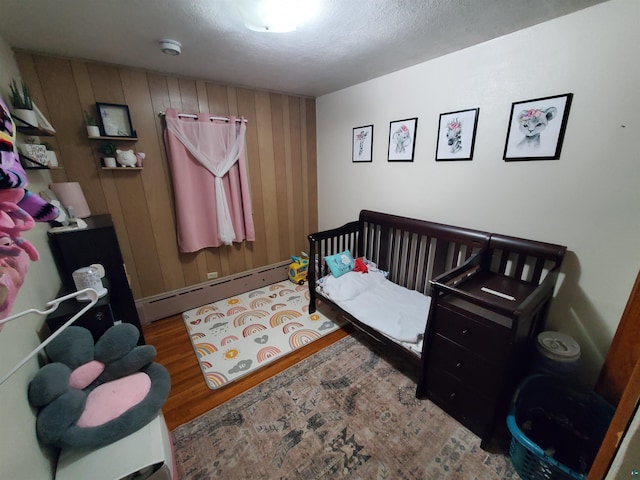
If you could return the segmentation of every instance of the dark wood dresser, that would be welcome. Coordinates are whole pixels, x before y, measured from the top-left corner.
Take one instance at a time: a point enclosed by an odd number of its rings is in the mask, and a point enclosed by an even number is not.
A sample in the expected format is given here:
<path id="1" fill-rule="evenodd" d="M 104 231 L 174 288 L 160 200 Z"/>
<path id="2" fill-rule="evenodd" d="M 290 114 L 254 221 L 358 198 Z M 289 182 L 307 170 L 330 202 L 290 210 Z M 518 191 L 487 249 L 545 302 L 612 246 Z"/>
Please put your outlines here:
<path id="1" fill-rule="evenodd" d="M 131 323 L 138 329 L 140 335 L 138 345 L 144 344 L 144 338 L 133 296 L 128 281 L 121 252 L 112 220 L 109 214 L 91 216 L 83 220 L 87 223 L 87 228 L 48 234 L 49 244 L 66 292 L 73 292 L 75 288 L 72 276 L 74 270 L 96 263 L 104 266 L 109 300 L 100 299 L 93 312 L 104 313 L 99 317 L 94 317 L 95 322 L 91 333 L 102 335 L 108 321 Z M 54 322 L 53 328 L 58 320 L 56 316 L 72 314 L 76 312 L 66 312 L 71 306 L 49 318 Z M 86 323 L 91 316 L 87 314 L 83 322 Z M 75 302 L 78 309 L 82 307 L 79 302 Z"/>
<path id="2" fill-rule="evenodd" d="M 529 371 L 532 341 L 542 327 L 566 247 L 502 236 L 492 236 L 487 250 L 470 262 L 433 280 L 431 292 L 432 300 L 425 336 L 422 358 L 423 365 L 416 395 L 421 398 L 428 398 L 481 438 L 483 448 L 487 446 L 498 422 L 504 422 L 510 400 L 518 384 Z"/>

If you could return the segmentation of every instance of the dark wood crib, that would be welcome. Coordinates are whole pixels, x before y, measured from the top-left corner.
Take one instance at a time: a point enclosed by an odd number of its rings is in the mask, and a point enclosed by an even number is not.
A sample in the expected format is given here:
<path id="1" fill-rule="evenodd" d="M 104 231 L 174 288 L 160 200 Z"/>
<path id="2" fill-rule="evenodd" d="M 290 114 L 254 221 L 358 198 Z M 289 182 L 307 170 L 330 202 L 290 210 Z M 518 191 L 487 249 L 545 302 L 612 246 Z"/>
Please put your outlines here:
<path id="1" fill-rule="evenodd" d="M 310 312 L 315 311 L 317 300 L 330 304 L 355 326 L 383 344 L 384 349 L 401 356 L 418 379 L 416 396 L 430 399 L 479 436 L 484 447 L 490 438 L 497 421 L 504 418 L 509 401 L 518 383 L 528 371 L 533 340 L 542 327 L 567 247 L 367 210 L 362 210 L 358 220 L 330 230 L 310 234 L 309 269 Z M 389 272 L 388 279 L 401 286 L 432 297 L 421 356 L 353 317 L 315 289 L 318 279 L 330 273 L 323 258 L 349 249 L 354 258 L 364 257 L 376 263 L 379 268 Z"/>
<path id="2" fill-rule="evenodd" d="M 383 334 L 350 315 L 329 299 L 316 292 L 317 279 L 330 273 L 323 261 L 315 263 L 314 259 L 322 259 L 327 256 L 349 250 L 355 258 L 364 257 L 376 263 L 379 269 L 389 272 L 388 279 L 403 287 L 429 295 L 431 279 L 461 265 L 488 245 L 489 235 L 484 232 L 366 210 L 362 210 L 358 221 L 348 223 L 338 228 L 309 235 L 310 249 L 310 261 L 308 277 L 310 296 L 310 312 L 315 311 L 317 299 L 321 299 L 341 312 L 346 319 L 396 353 L 406 356 L 407 362 L 419 372 L 421 368 L 420 356 L 396 343 Z"/>

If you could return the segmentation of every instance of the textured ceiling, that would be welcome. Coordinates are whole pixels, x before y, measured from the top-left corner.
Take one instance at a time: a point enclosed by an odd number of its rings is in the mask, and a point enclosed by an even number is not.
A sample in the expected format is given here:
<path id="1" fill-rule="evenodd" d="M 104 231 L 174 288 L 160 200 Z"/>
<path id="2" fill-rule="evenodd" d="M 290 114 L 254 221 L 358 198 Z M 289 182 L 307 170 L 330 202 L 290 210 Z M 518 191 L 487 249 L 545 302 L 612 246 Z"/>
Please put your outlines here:
<path id="1" fill-rule="evenodd" d="M 232 0 L 0 0 L 0 37 L 14 48 L 118 64 L 232 84 L 314 97 L 334 91 L 591 6 L 604 0 L 320 0 L 320 11 L 315 19 L 294 32 L 283 34 L 258 33 L 246 29 Z M 161 54 L 158 41 L 164 38 L 171 38 L 183 43 L 182 55 L 177 56 Z"/>

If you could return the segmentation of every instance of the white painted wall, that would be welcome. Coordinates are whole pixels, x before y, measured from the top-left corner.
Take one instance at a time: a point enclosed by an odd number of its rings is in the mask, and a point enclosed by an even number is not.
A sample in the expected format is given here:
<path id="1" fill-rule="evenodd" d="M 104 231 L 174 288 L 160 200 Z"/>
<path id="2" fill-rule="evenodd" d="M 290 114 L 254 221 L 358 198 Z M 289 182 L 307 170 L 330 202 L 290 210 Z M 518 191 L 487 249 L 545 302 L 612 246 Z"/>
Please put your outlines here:
<path id="1" fill-rule="evenodd" d="M 0 479 L 32 479 L 36 480 L 53 478 L 53 471 L 50 461 L 51 451 L 38 443 L 35 432 L 35 413 L 28 404 L 27 395 L 27 386 L 39 368 L 37 359 L 32 359 L 0 387 Z M 15 302 L 12 313 L 17 313 L 30 308 L 43 308 L 46 302 L 54 298 L 60 286 L 60 280 L 47 243 L 47 234 L 48 224 L 39 223 L 31 230 L 22 235 L 35 246 L 40 254 L 40 261 L 30 263 L 28 274 Z M 44 317 L 31 314 L 5 325 L 0 334 L 0 377 L 4 377 L 20 360 L 40 343 L 38 333 L 44 322 Z M 13 77 L 19 82 L 20 74 L 13 53 L 4 40 L 0 37 L 0 95 L 8 103 L 9 83 Z M 51 181 L 49 174 L 45 171 L 28 171 L 29 189 L 37 193 L 46 188 Z"/>
<path id="2" fill-rule="evenodd" d="M 561 330 L 575 337 L 582 346 L 585 382 L 594 383 L 640 267 L 640 115 L 640 3 L 636 0 L 613 0 L 594 7 L 318 98 L 317 105 L 319 229 L 331 228 L 357 218 L 358 212 L 364 208 L 565 245 L 570 249 L 563 265 L 563 275 L 549 317 L 548 328 Z M 570 92 L 574 95 L 560 161 L 507 162 L 502 161 L 511 103 Z M 435 162 L 438 114 L 480 107 L 474 157 L 471 162 Z M 418 116 L 417 139 L 414 163 L 387 163 L 389 122 Z M 351 162 L 352 128 L 374 124 L 373 163 Z"/>

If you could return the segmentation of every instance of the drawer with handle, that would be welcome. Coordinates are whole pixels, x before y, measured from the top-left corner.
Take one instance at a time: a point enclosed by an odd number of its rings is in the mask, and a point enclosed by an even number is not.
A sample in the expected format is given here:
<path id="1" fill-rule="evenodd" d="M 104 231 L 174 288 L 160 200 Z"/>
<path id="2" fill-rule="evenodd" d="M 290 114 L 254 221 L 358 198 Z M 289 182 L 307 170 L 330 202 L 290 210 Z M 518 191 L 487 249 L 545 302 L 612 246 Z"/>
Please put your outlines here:
<path id="1" fill-rule="evenodd" d="M 502 365 L 491 362 L 439 335 L 435 335 L 427 353 L 428 357 L 426 363 L 427 368 L 445 372 L 453 376 L 468 386 L 491 398 L 497 397 L 502 381 Z"/>
<path id="2" fill-rule="evenodd" d="M 493 422 L 496 406 L 495 402 L 481 395 L 475 390 L 467 387 L 463 383 L 444 373 L 431 370 L 426 373 L 426 391 L 429 398 L 437 405 L 479 436 L 484 437 L 490 429 Z"/>
<path id="3" fill-rule="evenodd" d="M 433 332 L 439 334 L 464 347 L 475 352 L 479 356 L 496 362 L 500 362 L 507 358 L 511 346 L 510 330 L 500 326 L 490 326 L 440 305 L 436 308 L 434 317 Z"/>

